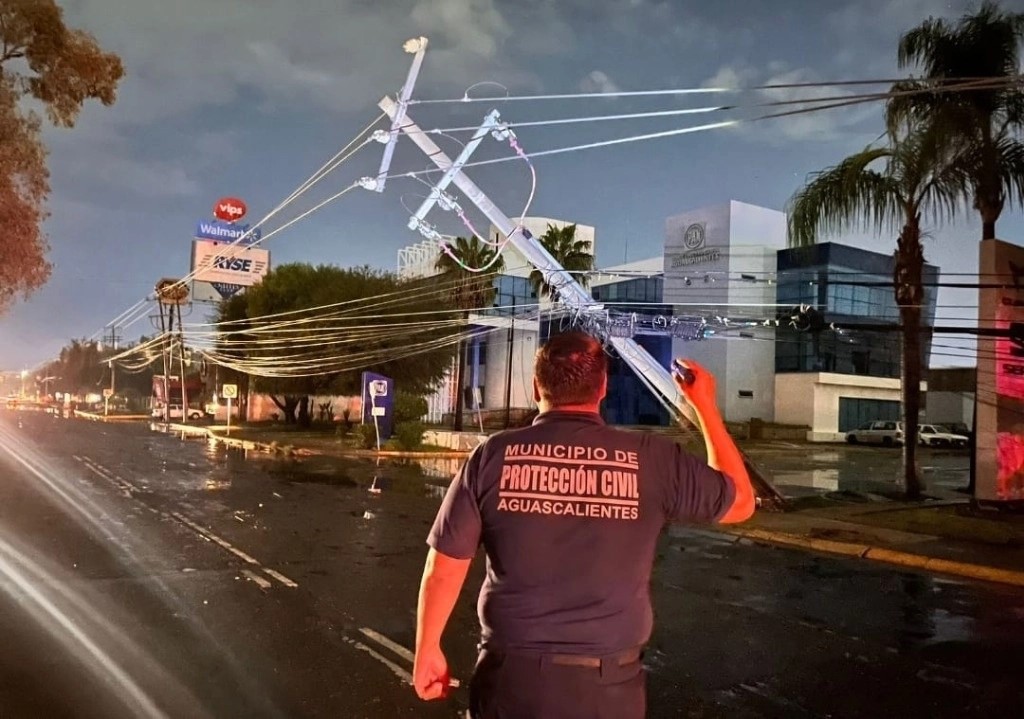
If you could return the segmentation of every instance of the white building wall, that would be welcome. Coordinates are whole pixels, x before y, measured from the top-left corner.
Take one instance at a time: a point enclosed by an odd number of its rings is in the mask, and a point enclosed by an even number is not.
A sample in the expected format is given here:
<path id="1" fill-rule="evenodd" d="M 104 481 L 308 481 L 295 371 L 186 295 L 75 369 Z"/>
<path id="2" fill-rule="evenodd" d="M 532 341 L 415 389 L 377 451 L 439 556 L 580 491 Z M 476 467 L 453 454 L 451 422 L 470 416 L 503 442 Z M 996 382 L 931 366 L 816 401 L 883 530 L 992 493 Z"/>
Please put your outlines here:
<path id="1" fill-rule="evenodd" d="M 811 428 L 806 439 L 810 441 L 843 441 L 846 436 L 839 431 L 839 401 L 841 397 L 901 402 L 901 382 L 897 379 L 828 373 L 788 373 L 775 375 L 776 421 L 785 424 L 806 425 Z M 921 382 L 922 391 L 926 391 L 926 383 Z"/>
<path id="2" fill-rule="evenodd" d="M 970 392 L 941 392 L 931 391 L 927 393 L 925 415 L 927 423 L 938 424 L 962 423 L 971 428 L 973 425 L 973 415 L 974 393 Z"/>
<path id="3" fill-rule="evenodd" d="M 536 348 L 537 331 L 535 325 L 531 326 L 517 320 L 513 332 L 511 372 L 511 388 L 510 407 L 515 408 L 530 408 L 534 407 L 532 391 L 533 363 Z M 487 336 L 486 353 L 486 365 L 482 367 L 483 395 L 483 409 L 504 409 L 506 385 L 509 375 L 509 341 L 507 328 L 499 328 Z"/>
<path id="4" fill-rule="evenodd" d="M 664 301 L 674 305 L 678 315 L 723 316 L 763 319 L 774 315 L 775 285 L 765 282 L 776 270 L 776 251 L 786 246 L 786 219 L 783 213 L 735 201 L 667 218 L 664 262 L 665 284 Z M 718 401 L 727 421 L 742 421 L 757 417 L 770 422 L 775 416 L 774 385 L 775 356 L 773 328 L 758 327 L 732 331 L 698 342 L 673 341 L 673 355 L 692 358 L 716 374 Z M 753 397 L 740 397 L 739 391 L 753 391 Z M 751 280 L 740 280 L 741 273 L 751 275 Z M 702 242 L 699 228 L 704 228 Z"/>

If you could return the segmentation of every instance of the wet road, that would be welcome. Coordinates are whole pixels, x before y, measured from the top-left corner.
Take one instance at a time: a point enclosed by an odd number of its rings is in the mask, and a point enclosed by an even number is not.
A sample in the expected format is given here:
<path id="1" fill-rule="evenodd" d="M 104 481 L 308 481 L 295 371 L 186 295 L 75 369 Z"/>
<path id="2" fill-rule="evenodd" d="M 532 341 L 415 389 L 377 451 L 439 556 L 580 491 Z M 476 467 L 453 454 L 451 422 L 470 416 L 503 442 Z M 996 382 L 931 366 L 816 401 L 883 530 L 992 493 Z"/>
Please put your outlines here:
<path id="1" fill-rule="evenodd" d="M 467 703 L 464 686 L 444 703 L 421 704 L 407 685 L 416 593 L 428 529 L 443 483 L 416 468 L 321 460 L 286 461 L 228 451 L 151 431 L 147 427 L 106 425 L 27 413 L 0 412 L 0 670 L 0 717 L 456 717 Z M 1024 591 L 889 569 L 881 565 L 717 540 L 715 536 L 677 527 L 663 542 L 653 587 L 658 623 L 648 656 L 650 717 L 730 717 L 1024 716 Z M 454 675 L 465 682 L 472 665 L 476 626 L 473 603 L 483 568 L 478 560 L 450 628 L 446 648 Z"/>

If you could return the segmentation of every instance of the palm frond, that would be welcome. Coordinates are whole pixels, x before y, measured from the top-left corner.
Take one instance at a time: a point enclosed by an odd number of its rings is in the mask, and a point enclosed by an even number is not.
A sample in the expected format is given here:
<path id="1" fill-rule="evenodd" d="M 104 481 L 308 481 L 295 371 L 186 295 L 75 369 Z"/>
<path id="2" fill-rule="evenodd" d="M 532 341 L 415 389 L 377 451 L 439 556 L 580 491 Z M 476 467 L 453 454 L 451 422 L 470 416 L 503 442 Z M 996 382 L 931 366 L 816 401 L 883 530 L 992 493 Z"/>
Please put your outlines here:
<path id="1" fill-rule="evenodd" d="M 1001 179 L 1007 200 L 1011 206 L 1024 207 L 1024 142 L 1011 136 L 1004 136 L 997 142 L 996 147 L 998 154 Z"/>
<path id="2" fill-rule="evenodd" d="M 897 59 L 900 69 L 912 64 L 925 65 L 929 75 L 933 75 L 933 67 L 929 66 L 933 58 L 942 54 L 941 51 L 947 47 L 951 41 L 952 29 L 943 19 L 929 18 L 916 27 L 906 33 L 899 39 Z"/>
<path id="3" fill-rule="evenodd" d="M 889 175 L 869 168 L 874 162 L 892 157 L 893 151 L 888 148 L 867 148 L 833 167 L 811 175 L 807 184 L 793 196 L 787 205 L 788 221 L 788 238 L 790 246 L 804 246 L 816 243 L 820 235 L 833 233 L 848 228 L 874 228 L 880 231 L 897 225 L 903 218 L 903 197 L 898 183 Z"/>

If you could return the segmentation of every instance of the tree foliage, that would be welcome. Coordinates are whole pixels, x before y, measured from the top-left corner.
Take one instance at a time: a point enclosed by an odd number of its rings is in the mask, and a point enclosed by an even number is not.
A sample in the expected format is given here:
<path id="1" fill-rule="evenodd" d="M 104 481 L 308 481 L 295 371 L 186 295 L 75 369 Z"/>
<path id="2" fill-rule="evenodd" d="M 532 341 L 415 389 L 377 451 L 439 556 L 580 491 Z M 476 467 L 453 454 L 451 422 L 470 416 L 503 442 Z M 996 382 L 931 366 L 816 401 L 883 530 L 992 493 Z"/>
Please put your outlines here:
<path id="1" fill-rule="evenodd" d="M 324 394 L 358 395 L 361 391 L 361 372 L 370 371 L 390 376 L 403 392 L 425 393 L 442 378 L 453 356 L 452 341 L 458 326 L 425 326 L 418 323 L 451 320 L 450 297 L 431 292 L 426 281 L 402 281 L 391 273 L 364 267 L 351 268 L 295 263 L 277 266 L 257 285 L 221 304 L 218 349 L 224 360 L 249 376 L 255 390 L 272 394 L 290 422 L 297 407 L 301 413 L 307 397 Z"/>
<path id="2" fill-rule="evenodd" d="M 1024 39 L 1024 13 L 1005 12 L 996 4 L 987 0 L 974 13 L 965 15 L 955 22 L 930 18 L 901 36 L 898 51 L 899 67 L 915 65 L 924 70 L 924 77 L 896 83 L 886 109 L 886 120 L 890 133 L 900 128 L 927 126 L 957 152 L 957 159 L 971 180 L 966 194 L 982 219 L 983 239 L 995 238 L 995 225 L 1005 206 L 1024 202 L 1024 144 L 1020 140 L 1024 127 L 1024 89 L 1020 82 L 1020 49 Z"/>
<path id="3" fill-rule="evenodd" d="M 571 224 L 559 228 L 549 224 L 547 230 L 538 240 L 558 263 L 571 274 L 585 288 L 589 283 L 589 276 L 585 274 L 576 274 L 592 271 L 595 266 L 595 259 L 587 242 L 576 238 L 577 225 Z M 539 296 L 551 297 L 553 289 L 544 279 L 543 275 L 538 269 L 530 273 L 530 281 Z"/>
<path id="4" fill-rule="evenodd" d="M 868 148 L 823 171 L 811 175 L 807 184 L 793 196 L 788 206 L 789 241 L 792 246 L 804 246 L 817 242 L 821 234 L 836 232 L 849 227 L 860 227 L 882 232 L 898 230 L 897 247 L 894 257 L 893 285 L 903 330 L 902 387 L 905 437 L 904 450 L 904 478 L 907 495 L 916 499 L 920 493 L 920 480 L 916 464 L 917 435 L 922 368 L 921 343 L 921 308 L 924 296 L 923 280 L 922 213 L 938 222 L 952 218 L 960 208 L 968 179 L 954 152 L 933 128 L 925 126 L 903 135 L 890 135 L 888 146 Z"/>
<path id="5" fill-rule="evenodd" d="M 103 52 L 94 38 L 86 32 L 69 28 L 64 23 L 62 11 L 53 0 L 4 0 L 0 5 L 0 228 L 0 312 L 9 307 L 18 296 L 27 296 L 49 278 L 51 267 L 47 260 L 48 244 L 41 226 L 46 217 L 45 203 L 50 190 L 45 150 L 40 137 L 42 118 L 22 101 L 30 98 L 40 104 L 50 122 L 60 127 L 72 127 L 84 103 L 91 98 L 110 106 L 115 100 L 117 86 L 124 73 L 120 59 L 114 54 Z"/>

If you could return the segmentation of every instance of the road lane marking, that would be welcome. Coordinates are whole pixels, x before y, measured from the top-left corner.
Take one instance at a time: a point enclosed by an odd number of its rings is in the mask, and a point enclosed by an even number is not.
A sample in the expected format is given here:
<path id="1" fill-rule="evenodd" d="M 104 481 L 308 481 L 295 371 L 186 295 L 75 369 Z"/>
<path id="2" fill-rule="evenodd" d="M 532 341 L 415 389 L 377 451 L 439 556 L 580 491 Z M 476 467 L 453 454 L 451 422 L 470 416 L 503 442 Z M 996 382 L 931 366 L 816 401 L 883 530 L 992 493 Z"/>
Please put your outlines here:
<path id="1" fill-rule="evenodd" d="M 268 589 L 272 587 L 272 583 L 248 569 L 244 569 L 240 572 L 249 579 L 256 583 L 261 589 Z"/>
<path id="2" fill-rule="evenodd" d="M 195 532 L 202 540 L 216 544 L 248 564 L 257 567 L 267 575 L 289 588 L 295 588 L 299 586 L 296 582 L 273 569 L 263 566 L 259 561 L 212 532 L 206 529 L 179 512 L 165 513 L 142 502 L 152 513 L 159 513 L 161 517 L 172 518 Z M 85 467 L 95 474 L 117 486 L 131 496 L 130 489 L 138 491 L 137 487 L 116 475 L 87 457 L 80 457 L 76 455 L 75 459 L 83 463 Z M 255 573 L 243 569 L 244 574 L 252 579 L 262 589 L 273 587 L 272 583 Z"/>
<path id="3" fill-rule="evenodd" d="M 280 573 L 272 569 L 266 567 L 262 567 L 262 571 L 280 582 L 286 586 L 293 588 L 298 587 L 297 583 Z"/>
<path id="4" fill-rule="evenodd" d="M 364 627 L 359 630 L 366 636 L 382 645 L 411 663 L 414 662 L 414 654 L 403 646 L 383 635 L 371 629 Z"/>
<path id="5" fill-rule="evenodd" d="M 260 565 L 259 561 L 235 547 L 225 540 L 212 533 L 193 522 L 183 515 L 177 512 L 172 512 L 171 516 L 203 536 L 207 538 L 247 563 L 255 565 Z"/>
<path id="6" fill-rule="evenodd" d="M 374 650 L 368 646 L 358 641 L 345 637 L 345 641 L 360 650 L 365 652 L 388 668 L 405 683 L 411 685 L 413 681 L 411 673 Z"/>
<path id="7" fill-rule="evenodd" d="M 409 662 L 410 665 L 414 664 L 415 658 L 413 652 L 382 634 L 367 627 L 364 627 L 359 630 L 363 635 L 379 644 Z M 461 686 L 460 680 L 452 676 L 449 680 L 449 686 L 456 688 Z M 373 656 L 379 656 L 375 652 Z"/>

